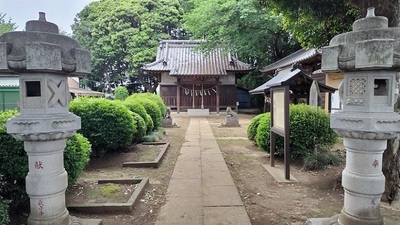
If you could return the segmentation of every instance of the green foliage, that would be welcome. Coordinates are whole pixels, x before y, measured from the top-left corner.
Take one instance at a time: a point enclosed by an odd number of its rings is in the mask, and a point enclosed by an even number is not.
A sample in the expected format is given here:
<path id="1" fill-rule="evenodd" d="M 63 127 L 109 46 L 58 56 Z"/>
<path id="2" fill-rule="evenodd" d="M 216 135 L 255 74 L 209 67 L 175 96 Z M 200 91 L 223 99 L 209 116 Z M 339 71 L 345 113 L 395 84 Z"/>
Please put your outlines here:
<path id="1" fill-rule="evenodd" d="M 126 87 L 122 86 L 117 86 L 119 87 L 116 87 L 114 91 L 114 95 L 116 100 L 125 100 L 129 95 L 128 89 Z"/>
<path id="2" fill-rule="evenodd" d="M 0 224 L 8 224 L 9 220 L 9 215 L 8 208 L 9 210 L 9 205 L 11 202 L 10 200 L 4 199 L 2 195 L 4 187 L 3 184 L 2 177 L 3 177 L 1 173 L 0 174 Z"/>
<path id="3" fill-rule="evenodd" d="M 159 40 L 174 38 L 179 38 L 176 35 L 183 10 L 178 0 L 103 0 L 101 1 L 93 1 L 78 13 L 72 26 L 73 36 L 82 46 L 82 47 L 91 51 L 92 73 L 86 78 L 90 80 L 104 82 L 108 80 L 111 82 L 119 83 L 127 77 L 137 75 L 139 69 L 142 64 L 152 62 L 155 58 Z"/>
<path id="4" fill-rule="evenodd" d="M 131 112 L 134 114 L 132 114 L 136 123 L 137 131 L 134 136 L 133 141 L 135 143 L 139 143 L 143 141 L 143 139 L 147 132 L 146 131 L 146 123 L 142 117 L 138 114 L 134 112 Z"/>
<path id="5" fill-rule="evenodd" d="M 5 33 L 14 31 L 17 27 L 15 23 L 13 23 L 11 19 L 7 19 L 9 20 L 7 22 L 5 18 L 6 16 L 6 14 L 0 12 L 0 35 L 4 34 Z"/>
<path id="6" fill-rule="evenodd" d="M 334 36 L 351 30 L 353 22 L 361 16 L 359 10 L 353 7 L 344 0 L 339 1 L 335 0 L 303 0 L 299 1 L 283 0 L 274 0 L 268 1 L 264 0 L 264 2 L 270 3 L 269 7 L 283 16 L 282 25 L 283 29 L 293 35 L 301 44 L 304 48 L 317 47 L 321 47 L 329 44 L 329 42 Z"/>
<path id="7" fill-rule="evenodd" d="M 165 130 L 162 128 L 158 128 L 158 130 L 152 132 L 144 137 L 143 140 L 145 142 L 156 142 L 160 140 L 163 136 L 165 134 Z"/>
<path id="8" fill-rule="evenodd" d="M 92 145 L 95 155 L 103 154 L 109 151 L 122 150 L 132 143 L 133 137 L 136 132 L 136 124 L 130 110 L 118 101 L 113 101 L 105 99 L 93 98 L 75 98 L 70 104 L 70 111 L 82 118 L 80 133 L 87 137 Z"/>
<path id="9" fill-rule="evenodd" d="M 248 127 L 247 128 L 247 136 L 249 140 L 255 142 L 256 140 L 257 129 L 259 125 L 261 118 L 267 116 L 265 113 L 264 114 L 260 114 L 256 116 L 253 118 L 252 119 Z"/>
<path id="10" fill-rule="evenodd" d="M 148 113 L 147 112 L 145 108 L 140 102 L 130 98 L 127 98 L 123 103 L 129 110 L 138 114 L 144 119 L 146 126 L 146 133 L 153 131 L 154 127 L 154 125 L 152 119 Z"/>
<path id="11" fill-rule="evenodd" d="M 137 93 L 135 93 L 127 98 L 127 101 L 137 101 L 141 103 L 144 107 L 146 111 L 150 116 L 153 122 L 154 126 L 153 130 L 157 129 L 160 125 L 161 125 L 163 116 L 162 112 L 163 108 L 159 108 L 162 107 L 154 101 L 154 99 L 148 97 L 153 94 Z"/>
<path id="12" fill-rule="evenodd" d="M 227 51 L 238 53 L 240 59 L 243 59 L 249 63 L 253 63 L 253 59 L 257 59 L 259 65 L 266 65 L 279 59 L 293 52 L 299 48 L 298 43 L 279 26 L 282 20 L 282 15 L 271 13 L 271 10 L 265 9 L 259 6 L 258 1 L 254 0 L 191 0 L 193 8 L 190 12 L 184 15 L 184 27 L 192 34 L 194 38 L 203 39 L 208 41 L 202 46 L 206 51 L 217 47 L 224 47 Z"/>
<path id="13" fill-rule="evenodd" d="M 3 176 L 2 187 L 2 191 L 0 195 L 7 199 L 12 200 L 11 208 L 17 207 L 21 202 L 25 201 L 28 197 L 25 190 L 25 178 L 28 172 L 28 158 L 24 148 L 23 142 L 15 139 L 7 133 L 6 126 L 6 121 L 10 118 L 18 114 L 17 110 L 0 111 L 0 172 Z"/>
<path id="14" fill-rule="evenodd" d="M 337 134 L 330 128 L 330 122 L 328 113 L 321 109 L 302 104 L 290 105 L 290 139 L 291 157 L 292 159 L 299 158 L 303 158 L 314 151 L 317 148 L 329 147 L 336 143 L 338 138 Z M 258 147 L 269 152 L 270 140 L 270 115 L 261 118 L 257 129 L 256 142 Z M 283 155 L 284 146 L 283 145 L 283 138 L 278 135 L 276 142 L 276 153 L 279 155 Z"/>
<path id="15" fill-rule="evenodd" d="M 87 138 L 82 135 L 76 132 L 74 135 L 67 139 L 66 147 L 64 153 L 64 165 L 65 169 L 68 173 L 68 185 L 71 185 L 76 182 L 76 181 L 84 170 L 84 169 L 89 162 L 91 153 L 92 152 L 91 145 Z"/>
<path id="16" fill-rule="evenodd" d="M 329 165 L 338 165 L 341 163 L 341 159 L 337 156 L 330 153 L 324 152 L 314 152 L 304 158 L 303 168 L 306 170 L 320 170 L 324 169 Z"/>
<path id="17" fill-rule="evenodd" d="M 132 96 L 135 96 L 137 98 L 147 98 L 155 102 L 156 102 L 159 107 L 162 114 L 162 116 L 164 116 L 166 112 L 166 105 L 165 105 L 163 100 L 162 99 L 159 95 L 152 93 L 146 92 L 144 93 L 137 93 Z"/>

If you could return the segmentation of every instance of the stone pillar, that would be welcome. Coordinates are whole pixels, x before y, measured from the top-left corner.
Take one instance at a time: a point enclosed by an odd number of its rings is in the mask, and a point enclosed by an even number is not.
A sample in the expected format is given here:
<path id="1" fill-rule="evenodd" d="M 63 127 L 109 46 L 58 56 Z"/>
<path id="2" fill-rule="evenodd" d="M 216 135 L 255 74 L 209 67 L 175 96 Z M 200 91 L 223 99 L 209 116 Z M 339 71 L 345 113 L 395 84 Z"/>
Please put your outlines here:
<path id="1" fill-rule="evenodd" d="M 64 35 L 59 35 L 57 25 L 47 22 L 44 13 L 40 13 L 39 21 L 27 21 L 25 31 L 6 33 L 0 36 L 0 74 L 13 72 L 19 74 L 20 92 L 20 114 L 7 121 L 7 132 L 15 138 L 24 142 L 24 148 L 28 155 L 29 167 L 29 172 L 26 178 L 26 191 L 30 198 L 30 214 L 28 218 L 28 225 L 55 225 L 80 224 L 80 220 L 70 217 L 65 205 L 65 191 L 67 187 L 67 173 L 64 168 L 63 152 L 66 145 L 66 139 L 74 134 L 80 127 L 81 123 L 80 118 L 68 111 L 68 107 L 70 96 L 67 79 L 68 76 L 81 76 L 90 73 L 90 53 L 82 49 L 76 41 Z M 91 221 L 90 224 L 98 224 L 102 221 Z"/>
<path id="2" fill-rule="evenodd" d="M 344 73 L 344 78 L 339 88 L 339 93 L 344 110 L 331 114 L 331 128 L 343 137 L 346 154 L 346 166 L 342 174 L 342 184 L 344 188 L 344 206 L 339 216 L 325 219 L 309 219 L 307 224 L 373 225 L 383 225 L 383 220 L 380 211 L 381 196 L 385 188 L 385 178 L 382 172 L 382 157 L 388 139 L 394 138 L 400 131 L 400 115 L 393 112 L 398 93 L 398 85 L 396 79 L 400 66 L 400 28 L 389 28 L 387 17 L 374 16 L 374 8 L 369 8 L 366 18 L 355 21 L 353 25 L 353 31 L 335 36 L 330 42 L 330 46 L 322 48 L 322 71 L 327 72 L 339 72 Z"/>

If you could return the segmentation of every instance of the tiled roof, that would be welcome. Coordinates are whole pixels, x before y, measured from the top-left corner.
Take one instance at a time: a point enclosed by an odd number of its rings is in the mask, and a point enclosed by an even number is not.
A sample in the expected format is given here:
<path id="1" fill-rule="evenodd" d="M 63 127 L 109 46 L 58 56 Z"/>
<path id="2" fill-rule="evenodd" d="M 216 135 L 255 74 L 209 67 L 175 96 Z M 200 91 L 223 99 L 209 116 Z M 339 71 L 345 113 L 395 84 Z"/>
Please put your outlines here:
<path id="1" fill-rule="evenodd" d="M 239 72 L 248 72 L 253 69 L 251 65 L 242 62 L 229 54 L 225 53 L 224 50 L 219 48 L 210 52 L 205 53 L 201 52 L 196 49 L 202 41 L 180 40 L 165 40 L 160 42 L 160 45 L 158 49 L 156 61 L 145 65 L 141 68 L 148 72 L 156 72 L 169 71 L 170 75 L 177 75 L 181 76 L 190 75 L 226 75 L 228 71 Z"/>
<path id="2" fill-rule="evenodd" d="M 289 67 L 291 68 L 286 68 L 277 72 L 276 76 L 275 76 L 265 83 L 254 89 L 249 91 L 250 94 L 264 94 L 264 90 L 269 90 L 270 88 L 279 86 L 288 85 L 288 81 L 292 80 L 296 77 L 302 77 L 311 87 L 311 85 L 314 80 L 314 79 L 307 75 L 305 72 L 298 68 L 294 67 Z M 330 87 L 318 82 L 321 92 L 329 92 L 333 93 L 336 89 Z M 309 87 L 305 89 L 309 90 Z"/>
<path id="3" fill-rule="evenodd" d="M 0 87 L 19 87 L 19 77 L 17 76 L 0 76 Z"/>
<path id="4" fill-rule="evenodd" d="M 277 69 L 284 68 L 292 65 L 296 63 L 302 63 L 302 62 L 311 58 L 315 56 L 321 55 L 321 51 L 317 49 L 313 48 L 309 49 L 310 50 L 301 49 L 292 54 L 273 63 L 260 69 L 261 72 L 266 73 L 271 71 L 275 71 Z"/>

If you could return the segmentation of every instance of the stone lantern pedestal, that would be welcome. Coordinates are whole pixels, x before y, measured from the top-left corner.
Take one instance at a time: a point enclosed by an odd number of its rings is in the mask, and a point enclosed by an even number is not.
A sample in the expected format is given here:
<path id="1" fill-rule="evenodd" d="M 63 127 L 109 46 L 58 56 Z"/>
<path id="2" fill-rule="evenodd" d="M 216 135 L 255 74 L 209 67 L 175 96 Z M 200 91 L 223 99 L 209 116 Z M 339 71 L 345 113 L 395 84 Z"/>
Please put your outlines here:
<path id="1" fill-rule="evenodd" d="M 64 168 L 63 152 L 66 145 L 66 139 L 71 136 L 80 128 L 81 122 L 80 118 L 68 111 L 70 96 L 67 79 L 68 76 L 81 76 L 90 73 L 90 53 L 82 49 L 76 41 L 66 36 L 59 35 L 57 25 L 46 21 L 44 13 L 40 13 L 39 21 L 27 21 L 26 26 L 26 31 L 6 33 L 0 36 L 0 73 L 19 73 L 20 93 L 20 114 L 7 121 L 7 132 L 18 140 L 24 141 L 24 148 L 28 155 L 29 167 L 29 172 L 26 178 L 26 191 L 30 198 L 30 214 L 28 218 L 28 225 L 101 224 L 101 220 L 81 220 L 70 216 L 65 204 L 65 191 L 67 187 L 67 173 Z"/>
<path id="2" fill-rule="evenodd" d="M 387 18 L 374 15 L 374 9 L 370 8 L 366 17 L 354 22 L 353 31 L 335 36 L 330 42 L 330 46 L 322 48 L 322 71 L 327 72 L 344 72 L 344 78 L 339 88 L 339 93 L 343 107 L 342 111 L 331 114 L 331 128 L 343 137 L 346 154 L 346 166 L 342 174 L 342 184 L 344 188 L 344 205 L 341 213 L 337 217 L 321 219 L 309 219 L 306 224 L 312 225 L 323 224 L 358 225 L 383 225 L 383 220 L 380 211 L 381 196 L 385 189 L 385 178 L 382 172 L 382 155 L 387 146 L 387 140 L 396 137 L 400 130 L 400 115 L 394 112 L 394 107 L 398 94 L 397 74 L 400 69 L 400 28 L 389 28 Z"/>

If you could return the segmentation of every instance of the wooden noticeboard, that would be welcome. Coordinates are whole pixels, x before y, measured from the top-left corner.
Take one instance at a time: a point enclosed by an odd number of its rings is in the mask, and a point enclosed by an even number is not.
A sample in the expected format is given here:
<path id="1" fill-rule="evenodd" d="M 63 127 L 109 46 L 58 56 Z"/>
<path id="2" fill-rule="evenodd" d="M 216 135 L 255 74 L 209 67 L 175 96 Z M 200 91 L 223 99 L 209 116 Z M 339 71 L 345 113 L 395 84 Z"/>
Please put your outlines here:
<path id="1" fill-rule="evenodd" d="M 270 163 L 271 167 L 275 166 L 274 160 L 275 160 L 274 153 L 275 155 L 275 145 L 276 133 L 284 138 L 284 153 L 285 179 L 290 181 L 290 148 L 289 125 L 289 87 L 287 84 L 286 86 L 276 87 L 271 87 L 270 91 L 271 97 L 271 118 L 270 141 Z"/>

